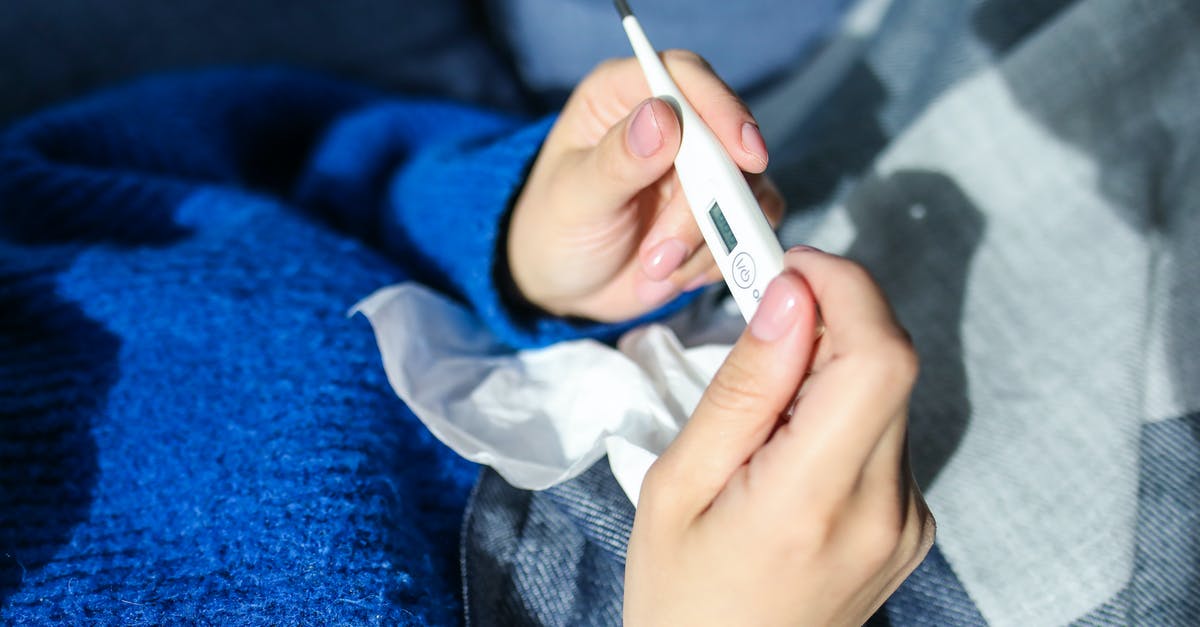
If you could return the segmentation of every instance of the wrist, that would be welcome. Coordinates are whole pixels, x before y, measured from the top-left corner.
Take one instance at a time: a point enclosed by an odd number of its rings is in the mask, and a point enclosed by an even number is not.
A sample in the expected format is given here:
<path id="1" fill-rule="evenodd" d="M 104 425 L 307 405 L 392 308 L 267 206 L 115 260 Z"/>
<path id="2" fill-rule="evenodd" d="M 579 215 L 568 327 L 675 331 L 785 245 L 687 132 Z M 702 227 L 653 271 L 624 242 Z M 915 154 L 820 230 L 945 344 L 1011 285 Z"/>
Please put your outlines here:
<path id="1" fill-rule="evenodd" d="M 530 288 L 534 283 L 525 270 L 527 259 L 518 252 L 524 250 L 514 229 L 514 219 L 516 212 L 515 207 L 504 216 L 501 226 L 501 236 L 497 238 L 497 248 L 494 266 L 494 281 L 502 304 L 517 320 L 527 320 L 549 316 L 561 316 L 562 314 L 547 307 L 541 301 L 530 296 Z"/>

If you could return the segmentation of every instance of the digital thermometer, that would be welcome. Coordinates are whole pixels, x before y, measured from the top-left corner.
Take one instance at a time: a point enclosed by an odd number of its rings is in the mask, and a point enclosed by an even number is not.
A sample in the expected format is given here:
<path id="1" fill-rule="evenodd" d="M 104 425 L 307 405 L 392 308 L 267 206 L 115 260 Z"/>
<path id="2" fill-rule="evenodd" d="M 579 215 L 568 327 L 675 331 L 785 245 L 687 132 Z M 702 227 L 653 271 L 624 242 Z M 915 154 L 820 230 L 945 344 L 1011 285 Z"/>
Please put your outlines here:
<path id="1" fill-rule="evenodd" d="M 692 213 L 742 315 L 748 321 L 752 318 L 769 282 L 783 271 L 783 250 L 744 177 L 713 133 L 689 104 L 671 77 L 644 33 L 625 0 L 613 0 L 622 18 L 622 24 L 653 94 L 672 106 L 679 117 L 682 130 L 681 144 L 675 159 L 675 169 Z"/>

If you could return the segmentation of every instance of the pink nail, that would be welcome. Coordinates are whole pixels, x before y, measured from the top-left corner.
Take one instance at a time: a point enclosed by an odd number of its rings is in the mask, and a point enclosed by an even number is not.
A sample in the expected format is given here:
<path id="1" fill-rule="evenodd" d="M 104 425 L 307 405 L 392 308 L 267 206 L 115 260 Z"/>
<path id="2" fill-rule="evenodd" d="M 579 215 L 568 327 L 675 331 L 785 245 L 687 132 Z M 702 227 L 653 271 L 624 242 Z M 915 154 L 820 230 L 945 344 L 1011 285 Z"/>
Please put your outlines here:
<path id="1" fill-rule="evenodd" d="M 643 273 L 649 278 L 655 281 L 663 281 L 683 263 L 690 251 L 680 239 L 670 238 L 659 243 L 642 254 L 642 261 Z"/>
<path id="2" fill-rule="evenodd" d="M 784 273 L 774 279 L 770 282 L 760 303 L 749 325 L 749 329 L 752 335 L 762 341 L 773 341 L 785 335 L 795 324 L 799 316 L 800 287 L 795 284 L 796 279 Z"/>
<path id="3" fill-rule="evenodd" d="M 761 162 L 764 168 L 768 161 L 768 154 L 765 142 L 758 127 L 754 124 L 750 122 L 745 122 L 742 128 L 742 144 L 744 149 Z"/>
<path id="4" fill-rule="evenodd" d="M 640 105 L 638 110 L 631 121 L 627 133 L 627 142 L 632 152 L 638 157 L 646 158 L 656 153 L 662 146 L 664 141 L 661 129 L 651 107 L 652 100 L 647 100 Z"/>

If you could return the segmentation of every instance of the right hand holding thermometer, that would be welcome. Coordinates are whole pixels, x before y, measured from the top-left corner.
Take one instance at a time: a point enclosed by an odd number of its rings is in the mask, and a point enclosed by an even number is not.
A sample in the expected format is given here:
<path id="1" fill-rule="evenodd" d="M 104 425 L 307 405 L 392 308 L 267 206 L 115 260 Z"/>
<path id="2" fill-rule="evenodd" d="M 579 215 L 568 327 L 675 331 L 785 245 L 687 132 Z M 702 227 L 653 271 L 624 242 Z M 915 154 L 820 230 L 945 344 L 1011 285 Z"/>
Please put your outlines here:
<path id="1" fill-rule="evenodd" d="M 917 360 L 907 335 L 898 325 L 882 293 L 864 269 L 850 261 L 812 249 L 794 249 L 785 256 L 786 270 L 771 282 L 753 319 L 706 391 L 687 425 L 645 476 L 628 550 L 624 606 L 625 625 L 860 625 L 869 618 L 923 560 L 934 540 L 934 521 L 912 477 L 907 454 L 907 404 L 917 373 Z M 801 389 L 790 420 L 781 419 Z M 818 309 L 824 320 L 824 333 L 815 331 Z"/>
<path id="2" fill-rule="evenodd" d="M 921 561 L 933 542 L 934 522 L 911 476 L 906 453 L 907 400 L 917 373 L 915 353 L 875 283 L 861 266 L 809 249 L 791 251 L 783 258 L 785 269 L 760 296 L 756 313 L 681 433 L 650 470 L 643 486 L 628 550 L 624 611 L 628 625 L 836 625 L 862 623 Z M 676 112 L 662 99 L 648 99 L 642 75 L 631 59 L 603 63 L 575 91 L 547 138 L 514 206 L 507 240 L 507 261 L 521 295 L 549 313 L 620 321 L 640 314 L 698 281 L 716 280 L 713 265 L 679 194 L 673 162 L 682 131 Z M 747 129 L 755 129 L 752 115 L 698 57 L 685 53 L 667 53 L 666 63 L 739 170 L 760 173 L 767 162 L 761 141 L 746 141 Z M 763 175 L 746 175 L 762 210 L 777 220 L 783 201 Z M 676 238 L 687 243 L 687 251 L 656 271 L 652 252 Z M 824 321 L 824 334 L 815 331 L 818 310 Z M 781 419 L 796 400 L 790 420 Z"/>
<path id="3" fill-rule="evenodd" d="M 751 319 L 768 283 L 782 271 L 782 248 L 741 171 L 733 162 L 718 139 L 693 109 L 671 77 L 624 0 L 614 0 L 625 30 L 652 92 L 672 105 L 680 119 L 682 130 L 681 144 L 675 159 L 675 169 L 694 217 L 736 303 L 747 322 Z"/>

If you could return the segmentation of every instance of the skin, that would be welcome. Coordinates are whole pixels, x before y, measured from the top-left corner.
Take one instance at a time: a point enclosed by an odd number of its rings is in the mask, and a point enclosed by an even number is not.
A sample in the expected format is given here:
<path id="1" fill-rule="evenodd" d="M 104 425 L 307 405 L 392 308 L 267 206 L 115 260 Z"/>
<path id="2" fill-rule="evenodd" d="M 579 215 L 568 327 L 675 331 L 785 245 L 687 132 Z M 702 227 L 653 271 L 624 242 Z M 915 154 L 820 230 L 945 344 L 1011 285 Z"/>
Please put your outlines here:
<path id="1" fill-rule="evenodd" d="M 633 58 L 603 62 L 576 88 L 546 140 L 514 208 L 508 236 L 509 267 L 516 285 L 527 299 L 551 313 L 603 321 L 623 321 L 656 308 L 682 292 L 720 280 L 720 274 L 693 219 L 672 167 L 682 131 L 673 110 L 663 101 L 651 98 L 641 70 Z M 767 155 L 752 114 L 701 58 L 687 51 L 666 51 L 664 62 L 699 114 L 713 130 L 737 165 L 743 170 L 766 216 L 775 225 L 783 213 L 784 203 L 775 186 L 761 173 L 767 165 Z M 686 251 L 679 264 L 654 264 L 656 247 L 669 240 L 679 241 Z M 636 146 L 655 145 L 652 153 L 639 155 Z M 653 115 L 637 118 L 644 108 Z M 748 124 L 752 136 L 745 142 Z"/>
<path id="2" fill-rule="evenodd" d="M 626 576 L 625 616 L 627 625 L 857 625 L 869 618 L 923 559 L 934 541 L 934 521 L 912 478 L 907 455 L 907 403 L 917 372 L 916 354 L 877 286 L 859 265 L 809 248 L 787 252 L 785 273 L 770 283 L 758 312 L 711 383 L 686 427 L 646 476 L 629 546 Z M 818 309 L 824 324 L 819 338 L 815 329 Z"/>
<path id="3" fill-rule="evenodd" d="M 808 247 L 785 254 L 786 271 L 769 285 L 757 313 L 708 388 L 686 427 L 650 470 L 643 485 L 628 552 L 624 612 L 627 625 L 851 625 L 863 623 L 919 564 L 933 543 L 935 523 L 912 477 L 907 454 L 907 405 L 918 368 L 916 354 L 878 286 L 859 264 Z M 650 96 L 635 60 L 603 63 L 579 85 L 547 139 L 515 206 L 508 236 L 509 266 L 523 296 L 548 312 L 608 321 L 627 319 L 649 311 L 683 291 L 720 279 L 671 170 L 681 131 L 671 108 Z M 768 218 L 776 223 L 784 207 L 777 191 L 761 173 L 768 159 L 750 112 L 698 56 L 668 51 L 664 60 L 680 87 L 747 176 Z M 666 240 L 683 243 L 674 256 L 661 254 Z"/>

